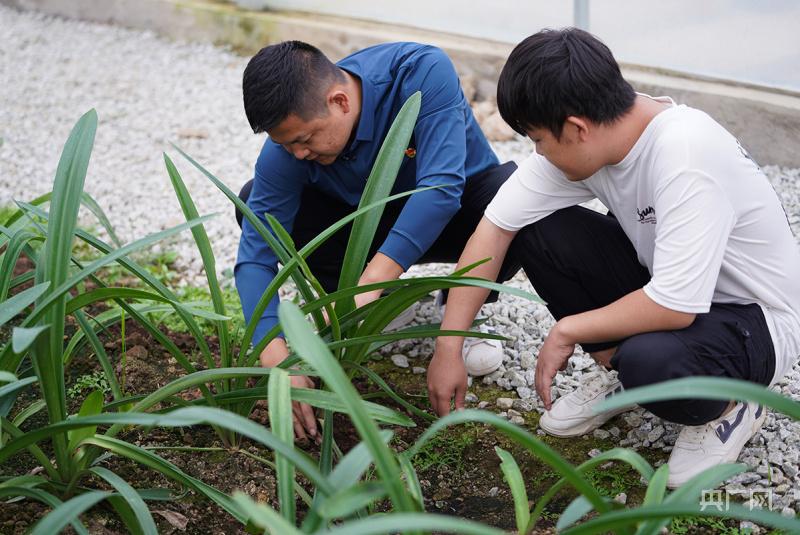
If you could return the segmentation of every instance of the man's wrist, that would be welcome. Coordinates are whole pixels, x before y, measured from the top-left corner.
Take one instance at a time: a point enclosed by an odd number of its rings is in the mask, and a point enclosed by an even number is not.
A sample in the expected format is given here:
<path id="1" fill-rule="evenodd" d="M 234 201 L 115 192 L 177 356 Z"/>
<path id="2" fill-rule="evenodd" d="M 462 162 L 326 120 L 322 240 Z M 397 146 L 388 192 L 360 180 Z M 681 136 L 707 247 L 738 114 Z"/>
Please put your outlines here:
<path id="1" fill-rule="evenodd" d="M 282 363 L 287 358 L 289 353 L 288 348 L 284 339 L 279 337 L 272 340 L 262 352 L 260 356 L 260 360 L 262 367 L 275 367 Z"/>
<path id="2" fill-rule="evenodd" d="M 557 322 L 551 330 L 549 335 L 555 336 L 557 343 L 565 345 L 570 344 L 574 345 L 579 343 L 578 336 L 575 330 L 575 325 L 573 320 L 573 316 L 566 316 Z"/>
<path id="3" fill-rule="evenodd" d="M 447 336 L 449 337 L 439 337 L 436 342 L 435 349 L 436 355 L 449 356 L 453 357 L 457 356 L 461 356 L 463 345 L 463 337 Z"/>
<path id="4" fill-rule="evenodd" d="M 380 252 L 375 254 L 366 267 L 359 282 L 361 285 L 380 282 L 397 279 L 404 271 L 402 267 L 396 261 Z"/>

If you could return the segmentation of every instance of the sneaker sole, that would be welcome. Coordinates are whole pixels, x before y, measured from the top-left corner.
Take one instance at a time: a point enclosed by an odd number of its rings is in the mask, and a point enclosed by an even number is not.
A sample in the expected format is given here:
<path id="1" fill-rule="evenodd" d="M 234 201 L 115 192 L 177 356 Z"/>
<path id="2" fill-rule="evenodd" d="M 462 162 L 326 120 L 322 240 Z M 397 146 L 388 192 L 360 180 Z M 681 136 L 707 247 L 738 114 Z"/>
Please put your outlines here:
<path id="1" fill-rule="evenodd" d="M 540 418 L 539 427 L 549 435 L 561 438 L 569 438 L 582 436 L 599 428 L 608 421 L 614 417 L 620 414 L 631 411 L 635 407 L 628 407 L 626 408 L 618 409 L 609 413 L 602 413 L 586 421 L 582 424 L 566 430 L 549 427 L 544 415 Z"/>

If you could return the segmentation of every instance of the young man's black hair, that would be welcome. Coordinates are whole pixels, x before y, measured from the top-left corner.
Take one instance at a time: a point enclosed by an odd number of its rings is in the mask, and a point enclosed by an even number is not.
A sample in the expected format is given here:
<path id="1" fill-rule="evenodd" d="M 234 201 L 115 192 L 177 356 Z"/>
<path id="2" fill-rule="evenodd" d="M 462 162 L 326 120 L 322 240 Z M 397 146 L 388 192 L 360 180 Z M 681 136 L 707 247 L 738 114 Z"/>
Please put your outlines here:
<path id="1" fill-rule="evenodd" d="M 525 130 L 532 127 L 546 128 L 559 139 L 565 119 L 570 116 L 584 117 L 598 124 L 609 124 L 625 114 L 634 103 L 635 93 L 631 86 L 623 79 L 618 65 L 608 47 L 589 33 L 576 28 L 566 28 L 559 30 L 544 30 L 529 37 L 516 46 L 506 62 L 498 81 L 497 98 L 499 111 L 504 120 L 518 132 L 525 135 Z"/>
<path id="2" fill-rule="evenodd" d="M 243 95 L 245 112 L 251 127 L 255 133 L 271 130 L 285 119 L 289 114 L 294 114 L 305 120 L 325 114 L 326 106 L 324 95 L 331 84 L 344 79 L 343 73 L 316 47 L 300 41 L 287 41 L 262 48 L 249 62 L 243 74 Z"/>

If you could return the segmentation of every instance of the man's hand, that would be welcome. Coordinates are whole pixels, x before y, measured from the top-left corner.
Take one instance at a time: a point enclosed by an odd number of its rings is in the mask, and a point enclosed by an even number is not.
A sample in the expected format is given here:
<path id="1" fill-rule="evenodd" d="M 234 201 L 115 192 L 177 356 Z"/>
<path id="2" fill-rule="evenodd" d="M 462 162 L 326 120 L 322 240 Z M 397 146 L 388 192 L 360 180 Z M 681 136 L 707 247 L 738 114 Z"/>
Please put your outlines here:
<path id="1" fill-rule="evenodd" d="M 565 337 L 557 323 L 551 330 L 538 354 L 535 375 L 535 386 L 537 393 L 542 400 L 546 410 L 550 410 L 552 405 L 551 394 L 551 386 L 558 371 L 565 369 L 569 358 L 574 352 L 575 344 Z"/>
<path id="2" fill-rule="evenodd" d="M 304 403 L 292 402 L 293 423 L 296 440 L 304 441 L 310 438 L 315 441 L 319 441 L 319 435 L 317 431 L 317 424 L 313 409 L 310 405 Z M 315 388 L 315 384 L 309 377 L 301 375 L 292 375 L 290 379 L 291 386 L 297 388 Z"/>
<path id="3" fill-rule="evenodd" d="M 438 416 L 445 416 L 450 412 L 451 400 L 455 399 L 455 409 L 459 410 L 464 408 L 467 385 L 467 374 L 461 351 L 461 344 L 450 343 L 450 347 L 437 343 L 435 352 L 427 371 L 427 378 L 429 398 L 432 407 Z"/>
<path id="4" fill-rule="evenodd" d="M 292 401 L 292 406 L 294 431 L 296 440 L 304 441 L 310 438 L 316 441 L 320 438 L 317 429 L 317 424 L 312 407 L 307 404 Z M 267 346 L 260 355 L 260 360 L 262 367 L 276 367 L 288 357 L 289 352 L 285 340 L 281 338 L 274 338 Z M 315 384 L 309 377 L 300 375 L 291 375 L 290 380 L 291 386 L 297 388 L 315 388 Z"/>

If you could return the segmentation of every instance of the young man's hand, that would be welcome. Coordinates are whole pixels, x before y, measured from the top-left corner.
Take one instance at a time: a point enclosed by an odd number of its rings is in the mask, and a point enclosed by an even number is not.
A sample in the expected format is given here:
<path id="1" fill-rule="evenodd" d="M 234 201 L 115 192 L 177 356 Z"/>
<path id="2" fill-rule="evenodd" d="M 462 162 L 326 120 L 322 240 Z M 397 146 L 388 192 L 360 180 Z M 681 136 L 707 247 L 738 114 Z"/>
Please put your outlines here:
<path id="1" fill-rule="evenodd" d="M 462 355 L 461 343 L 451 348 L 442 347 L 443 345 L 437 344 L 435 352 L 427 371 L 427 379 L 429 398 L 432 407 L 438 416 L 445 416 L 450 412 L 451 402 L 454 398 L 455 409 L 459 410 L 464 408 L 467 385 L 467 374 Z"/>
<path id="2" fill-rule="evenodd" d="M 551 330 L 539 352 L 535 372 L 535 386 L 537 393 L 542 400 L 546 410 L 550 410 L 552 405 L 551 394 L 551 386 L 558 371 L 565 369 L 569 358 L 574 352 L 575 344 L 566 338 L 561 331 L 558 322 Z"/>
<path id="3" fill-rule="evenodd" d="M 316 418 L 312 407 L 307 404 L 293 401 L 292 406 L 295 440 L 306 441 L 309 437 L 313 440 L 319 440 Z M 260 354 L 260 360 L 262 367 L 275 367 L 285 360 L 289 353 L 285 340 L 281 338 L 274 338 Z M 309 377 L 300 375 L 291 375 L 290 380 L 291 386 L 297 388 L 315 388 L 315 384 Z"/>
<path id="4" fill-rule="evenodd" d="M 445 336 L 437 338 L 435 351 L 427 372 L 427 378 L 429 399 L 433 409 L 440 417 L 450 413 L 451 400 L 455 399 L 455 410 L 463 409 L 468 382 L 466 369 L 463 359 L 463 337 L 455 336 Z M 496 280 L 508 248 L 516 233 L 499 228 L 484 217 L 469 240 L 459 260 L 457 270 L 487 258 L 491 259 L 472 269 L 468 275 L 489 280 Z M 450 290 L 445 313 L 441 326 L 442 330 L 467 331 L 489 293 L 488 289 L 477 287 L 457 287 Z"/>

